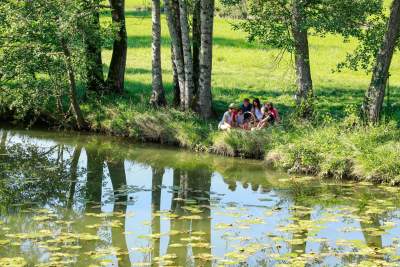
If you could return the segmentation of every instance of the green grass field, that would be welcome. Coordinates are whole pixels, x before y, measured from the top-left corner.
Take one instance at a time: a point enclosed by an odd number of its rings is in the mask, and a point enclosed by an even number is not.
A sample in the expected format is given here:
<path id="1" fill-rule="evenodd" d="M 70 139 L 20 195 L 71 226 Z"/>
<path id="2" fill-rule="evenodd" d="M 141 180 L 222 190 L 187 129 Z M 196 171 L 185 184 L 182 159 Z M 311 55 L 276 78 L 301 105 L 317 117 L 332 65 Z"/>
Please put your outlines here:
<path id="1" fill-rule="evenodd" d="M 292 57 L 286 53 L 279 63 L 275 60 L 280 51 L 248 43 L 244 32 L 233 31 L 231 24 L 233 21 L 223 18 L 216 18 L 215 23 L 213 77 L 212 81 L 214 106 L 219 113 L 231 102 L 237 102 L 246 97 L 257 97 L 275 102 L 284 112 L 290 111 L 287 107 L 293 106 L 292 96 L 295 90 L 295 77 Z M 324 38 L 318 37 L 310 37 L 310 51 L 313 81 L 318 100 L 317 105 L 319 113 L 329 112 L 333 115 L 341 114 L 345 107 L 352 104 L 361 104 L 362 99 L 371 77 L 362 71 L 357 72 L 345 70 L 340 73 L 332 72 L 338 63 L 344 59 L 347 52 L 351 52 L 356 45 L 355 41 L 344 43 L 341 37 L 331 35 Z M 137 100 L 146 101 L 150 94 L 151 88 L 151 18 L 148 12 L 127 11 L 127 27 L 129 38 L 129 44 L 126 80 L 126 91 Z M 162 63 L 165 87 L 170 91 L 172 76 L 170 56 L 170 43 L 167 25 L 163 15 L 162 20 Z M 391 101 L 399 101 L 400 75 L 395 75 L 400 73 L 400 56 L 396 55 L 393 60 L 391 71 L 390 86 Z M 132 0 L 127 2 L 127 10 L 149 4 L 147 0 Z M 104 63 L 109 64 L 111 50 L 104 50 Z M 173 97 L 169 93 L 169 98 Z"/>

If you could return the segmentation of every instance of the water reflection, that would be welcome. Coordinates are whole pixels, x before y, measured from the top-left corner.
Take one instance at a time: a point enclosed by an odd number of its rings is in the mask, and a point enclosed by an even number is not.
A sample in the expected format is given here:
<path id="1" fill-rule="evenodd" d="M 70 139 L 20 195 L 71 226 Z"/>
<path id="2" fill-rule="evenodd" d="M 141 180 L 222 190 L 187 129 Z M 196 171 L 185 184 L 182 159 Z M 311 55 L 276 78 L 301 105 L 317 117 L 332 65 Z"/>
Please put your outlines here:
<path id="1" fill-rule="evenodd" d="M 114 266 L 194 266 L 241 265 L 245 263 L 250 266 L 299 265 L 367 265 L 373 263 L 390 266 L 399 263 L 399 237 L 400 233 L 399 190 L 395 188 L 319 182 L 298 177 L 293 180 L 279 173 L 271 172 L 259 162 L 221 158 L 208 155 L 199 155 L 163 148 L 151 149 L 99 137 L 83 136 L 79 137 L 45 132 L 22 132 L 1 130 L 0 138 L 0 265 L 26 263 L 29 267 L 38 264 L 85 266 L 95 265 Z"/>

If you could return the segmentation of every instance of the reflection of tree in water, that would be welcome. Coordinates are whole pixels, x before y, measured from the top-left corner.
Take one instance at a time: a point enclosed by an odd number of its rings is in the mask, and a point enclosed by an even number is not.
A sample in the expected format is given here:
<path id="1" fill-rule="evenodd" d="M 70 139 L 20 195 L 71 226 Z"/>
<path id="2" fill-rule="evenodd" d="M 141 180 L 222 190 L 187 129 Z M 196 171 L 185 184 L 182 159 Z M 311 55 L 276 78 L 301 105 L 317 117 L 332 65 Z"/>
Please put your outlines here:
<path id="1" fill-rule="evenodd" d="M 152 234 L 159 234 L 161 230 L 161 221 L 160 223 L 161 218 L 157 214 L 161 208 L 161 195 L 163 180 L 163 176 L 165 172 L 164 168 L 156 167 L 152 167 L 152 191 L 151 195 L 152 215 Z M 160 256 L 160 238 L 152 238 L 153 244 L 152 243 L 153 250 L 152 259 L 156 258 Z"/>
<path id="2" fill-rule="evenodd" d="M 193 255 L 197 266 L 211 266 L 210 262 L 202 261 L 196 257 L 202 254 L 211 254 L 211 248 L 208 246 L 205 248 L 192 247 L 191 252 L 189 247 L 180 238 L 194 237 L 193 233 L 203 233 L 199 235 L 202 239 L 200 242 L 206 244 L 211 242 L 211 230 L 210 207 L 209 209 L 210 202 L 211 172 L 205 169 L 197 170 L 188 170 L 174 169 L 173 182 L 174 190 L 171 208 L 172 212 L 180 216 L 185 215 L 191 215 L 184 208 L 186 200 L 187 201 L 197 200 L 197 207 L 201 207 L 202 213 L 198 214 L 202 218 L 199 220 L 185 220 L 177 219 L 171 220 L 171 231 L 181 233 L 170 236 L 169 245 L 167 250 L 168 254 L 176 254 L 175 263 L 180 266 L 185 266 L 190 265 L 191 260 L 188 256 Z M 179 247 L 173 246 L 176 244 L 182 244 L 185 246 Z"/>
<path id="3" fill-rule="evenodd" d="M 120 227 L 111 227 L 111 242 L 113 247 L 117 248 L 120 253 L 118 257 L 118 262 L 120 266 L 129 266 L 130 262 L 127 250 L 125 235 L 123 230 L 125 227 L 125 217 L 123 216 L 126 212 L 127 199 L 126 184 L 126 176 L 124 163 L 124 159 L 117 157 L 113 158 L 112 155 L 108 155 L 107 150 L 101 150 L 91 146 L 86 147 L 87 159 L 87 180 L 85 188 L 86 192 L 86 200 L 96 205 L 89 208 L 91 211 L 98 212 L 102 198 L 102 189 L 105 185 L 104 166 L 107 166 L 112 184 L 114 205 L 114 212 L 122 216 L 114 216 L 112 220 L 113 225 L 120 225 Z M 93 251 L 96 247 L 92 247 L 84 250 Z M 107 202 L 111 200 L 108 198 Z"/>
<path id="4" fill-rule="evenodd" d="M 72 149 L 59 145 L 44 148 L 27 142 L 21 143 L 13 143 L 7 144 L 7 132 L 3 131 L 0 141 L 0 208 L 7 208 L 11 213 L 14 208 L 10 208 L 12 204 L 33 203 L 39 206 L 46 206 L 55 207 L 66 206 L 67 198 L 67 190 L 71 174 L 69 168 L 65 168 L 71 164 L 71 159 L 67 157 Z"/>
<path id="5" fill-rule="evenodd" d="M 47 222 L 39 223 L 33 221 L 32 217 L 39 214 L 33 213 L 27 213 L 29 207 L 58 209 L 67 206 L 69 195 L 68 189 L 70 185 L 72 172 L 68 167 L 72 164 L 69 156 L 72 149 L 61 145 L 56 145 L 43 147 L 24 141 L 20 143 L 16 143 L 7 138 L 7 132 L 3 131 L 1 135 L 0 144 L 0 207 L 1 213 L 7 220 L 13 231 L 19 233 L 33 233 L 37 232 L 37 225 L 40 224 L 40 227 L 47 227 Z M 42 258 L 43 251 L 36 246 L 26 241 L 23 251 L 20 246 L 11 246 L 6 249 L 0 249 L 0 256 L 19 255 L 28 255 L 27 259 L 28 265 L 32 265 Z M 60 225 L 53 225 L 52 229 L 59 230 Z M 0 239 L 4 239 L 4 236 L 0 236 Z"/>
<path id="6" fill-rule="evenodd" d="M 381 228 L 379 217 L 377 214 L 371 214 L 373 215 L 368 215 L 368 216 L 367 220 L 364 220 L 360 221 L 360 224 L 362 229 L 363 235 L 368 246 L 374 249 L 376 248 L 378 249 L 382 248 L 382 234 L 376 234 L 378 233 L 373 230 L 374 229 L 380 230 Z M 371 233 L 374 232 L 376 233 Z"/>
<path id="7" fill-rule="evenodd" d="M 79 159 L 81 155 L 82 147 L 78 144 L 74 150 L 71 161 L 70 172 L 70 180 L 68 189 L 67 202 L 67 208 L 71 208 L 73 204 L 74 200 L 74 196 L 76 191 L 77 182 L 78 178 L 78 169 Z"/>
<path id="8" fill-rule="evenodd" d="M 318 188 L 312 187 L 308 187 L 301 184 L 292 183 L 287 192 L 288 196 L 292 202 L 292 206 L 290 209 L 290 213 L 294 227 L 295 231 L 293 232 L 292 243 L 290 246 L 290 251 L 300 256 L 306 253 L 306 250 L 308 234 L 310 230 L 308 226 L 311 219 L 311 212 L 310 203 L 307 202 L 311 198 L 315 198 L 318 193 Z"/>
<path id="9" fill-rule="evenodd" d="M 82 188 L 77 178 L 85 174 L 79 169 L 79 160 L 82 150 L 82 146 L 78 145 L 74 148 L 59 144 L 50 146 L 46 144 L 42 145 L 27 141 L 7 144 L 7 131 L 2 131 L 0 139 L 0 207 L 10 213 L 18 214 L 20 208 L 11 204 L 34 203 L 36 207 L 42 207 L 58 209 L 62 207 L 71 208 L 78 189 L 88 201 L 95 203 L 98 207 L 86 206 L 86 212 L 99 212 L 98 205 L 101 201 L 102 189 L 104 178 L 103 167 L 107 165 L 112 183 L 115 202 L 115 211 L 124 214 L 126 205 L 126 193 L 124 189 L 126 182 L 126 178 L 124 166 L 124 159 L 118 159 L 108 160 L 106 151 L 101 151 L 90 146 L 86 147 L 87 165 L 86 171 L 87 179 L 86 185 Z M 98 235 L 98 228 L 89 228 L 85 226 L 100 224 L 103 219 L 83 215 L 73 214 L 69 212 L 64 212 L 59 215 L 68 216 L 63 219 L 73 219 L 75 223 L 68 231 L 78 231 L 94 235 Z M 119 222 L 122 228 L 110 227 L 112 236 L 109 241 L 116 247 L 125 252 L 119 258 L 119 266 L 129 266 L 130 264 L 127 252 L 125 237 L 123 233 L 124 217 L 118 215 L 112 219 Z M 78 258 L 79 266 L 84 266 L 91 263 L 91 258 L 83 253 L 93 251 L 102 246 L 101 242 L 93 241 L 80 241 L 82 247 Z M 17 220 L 14 224 L 17 232 L 36 232 L 32 227 L 38 224 L 29 219 L 29 216 L 12 216 Z M 29 250 L 30 260 L 34 261 L 43 253 L 33 247 Z M 12 254 L 19 255 L 19 247 L 12 247 L 16 250 Z"/>

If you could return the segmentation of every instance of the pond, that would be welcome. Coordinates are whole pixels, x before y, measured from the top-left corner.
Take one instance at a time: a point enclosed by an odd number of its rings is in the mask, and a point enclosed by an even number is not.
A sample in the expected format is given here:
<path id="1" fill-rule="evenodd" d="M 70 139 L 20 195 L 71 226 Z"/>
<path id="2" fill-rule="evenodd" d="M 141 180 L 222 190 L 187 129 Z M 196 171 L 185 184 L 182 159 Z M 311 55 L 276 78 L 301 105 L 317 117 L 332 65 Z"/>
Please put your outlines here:
<path id="1" fill-rule="evenodd" d="M 319 180 L 308 177 L 290 177 L 283 173 L 271 170 L 260 161 L 251 161 L 213 156 L 153 145 L 132 144 L 122 139 L 73 133 L 27 130 L 0 129 L 0 266 L 343 266 L 400 266 L 400 190 L 393 187 Z"/>

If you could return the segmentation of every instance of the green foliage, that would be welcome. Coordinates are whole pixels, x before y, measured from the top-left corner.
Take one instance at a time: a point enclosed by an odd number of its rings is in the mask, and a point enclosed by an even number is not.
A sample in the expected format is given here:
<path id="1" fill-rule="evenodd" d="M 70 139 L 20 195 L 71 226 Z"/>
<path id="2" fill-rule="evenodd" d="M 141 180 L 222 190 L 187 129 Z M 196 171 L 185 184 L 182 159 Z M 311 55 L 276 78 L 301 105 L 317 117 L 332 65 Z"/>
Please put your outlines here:
<path id="1" fill-rule="evenodd" d="M 69 113 L 68 108 L 69 104 L 67 91 L 68 85 L 65 57 L 63 50 L 62 43 L 66 44 L 72 53 L 72 61 L 77 82 L 83 83 L 86 69 L 84 38 L 94 36 L 84 36 L 91 27 L 92 22 L 90 18 L 94 9 L 98 8 L 98 1 L 62 1 L 58 0 L 20 1 L 4 0 L 0 7 L 2 18 L 0 22 L 0 84 L 1 88 L 0 97 L 0 103 L 19 119 L 30 117 L 34 120 L 40 115 L 51 118 L 55 122 L 63 119 L 65 114 Z"/>
<path id="2" fill-rule="evenodd" d="M 363 27 L 359 34 L 355 35 L 358 40 L 358 44 L 356 48 L 352 51 L 347 53 L 345 60 L 339 63 L 337 67 L 337 71 L 343 71 L 345 68 L 357 71 L 362 70 L 366 71 L 367 73 L 371 72 L 374 63 L 385 33 L 388 19 L 389 8 L 393 1 L 389 0 L 384 0 L 384 8 L 381 13 L 377 13 L 375 16 L 371 16 L 368 20 L 365 27 Z M 398 40 L 397 45 L 397 51 L 400 47 L 400 40 Z"/>
<path id="3" fill-rule="evenodd" d="M 331 0 L 312 0 L 308 1 L 299 1 L 300 14 L 304 14 L 303 18 L 301 22 L 301 27 L 305 29 L 311 29 L 310 33 L 322 36 L 328 33 L 340 34 L 344 37 L 357 36 L 361 34 L 362 28 L 371 15 L 380 15 L 382 8 L 382 0 L 360 0 L 356 1 L 350 0 L 341 1 Z M 242 29 L 247 32 L 249 41 L 259 40 L 264 45 L 289 51 L 293 51 L 294 47 L 294 42 L 291 30 L 293 9 L 293 1 L 287 0 L 276 0 L 266 1 L 248 0 L 249 12 L 248 19 L 235 24 L 236 29 Z M 237 5 L 239 1 L 235 0 L 223 0 L 224 5 Z"/>

